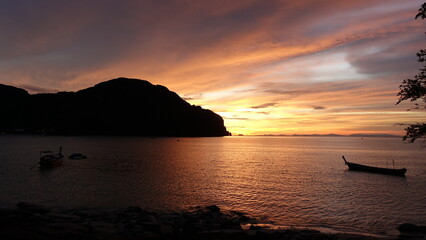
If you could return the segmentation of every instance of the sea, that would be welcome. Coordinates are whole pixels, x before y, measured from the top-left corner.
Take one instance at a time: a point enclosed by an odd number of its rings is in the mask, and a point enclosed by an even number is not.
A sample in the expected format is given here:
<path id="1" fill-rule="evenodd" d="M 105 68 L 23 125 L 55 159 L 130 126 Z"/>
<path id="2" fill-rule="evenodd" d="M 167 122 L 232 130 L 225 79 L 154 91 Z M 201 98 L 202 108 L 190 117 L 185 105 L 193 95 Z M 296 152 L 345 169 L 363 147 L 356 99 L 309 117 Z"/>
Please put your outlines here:
<path id="1" fill-rule="evenodd" d="M 24 201 L 55 207 L 117 207 L 136 206 L 156 210 L 183 210 L 197 206 L 218 205 L 221 209 L 240 211 L 258 219 L 263 223 L 278 227 L 310 228 L 333 232 L 352 232 L 388 236 L 398 235 L 397 227 L 403 223 L 426 225 L 426 146 L 420 143 L 406 144 L 400 138 L 358 137 L 289 137 L 240 136 L 209 138 L 171 138 L 36 136 L 0 135 L 0 207 Z M 59 151 L 61 145 L 65 156 L 78 151 L 89 156 L 85 160 L 71 160 L 65 158 L 62 166 L 47 170 L 38 169 L 39 150 Z M 373 166 L 408 169 L 406 177 L 400 177 L 360 172 L 348 171 L 342 159 L 342 154 L 350 161 Z"/>

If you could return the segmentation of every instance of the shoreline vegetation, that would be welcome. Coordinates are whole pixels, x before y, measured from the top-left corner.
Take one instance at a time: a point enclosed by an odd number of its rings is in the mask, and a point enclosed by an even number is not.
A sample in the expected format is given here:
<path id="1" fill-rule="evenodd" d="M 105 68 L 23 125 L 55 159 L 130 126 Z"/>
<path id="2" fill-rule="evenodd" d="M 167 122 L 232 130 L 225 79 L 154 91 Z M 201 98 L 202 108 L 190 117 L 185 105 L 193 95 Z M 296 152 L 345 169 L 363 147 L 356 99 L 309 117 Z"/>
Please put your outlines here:
<path id="1" fill-rule="evenodd" d="M 264 224 L 260 224 L 258 220 L 250 217 L 240 211 L 225 211 L 214 205 L 203 207 L 198 206 L 184 211 L 173 211 L 167 212 L 147 210 L 137 207 L 116 208 L 97 207 L 65 209 L 53 208 L 26 202 L 20 202 L 13 206 L 6 206 L 0 207 L 0 239 L 32 239 L 36 240 L 63 239 L 91 239 L 122 240 L 145 239 L 234 239 L 238 240 L 277 239 L 333 239 L 337 240 L 362 239 L 424 239 L 426 226 L 418 226 L 411 224 L 402 224 L 399 229 L 402 235 L 393 237 L 346 233 L 326 233 L 311 229 L 299 228 L 276 229 Z"/>

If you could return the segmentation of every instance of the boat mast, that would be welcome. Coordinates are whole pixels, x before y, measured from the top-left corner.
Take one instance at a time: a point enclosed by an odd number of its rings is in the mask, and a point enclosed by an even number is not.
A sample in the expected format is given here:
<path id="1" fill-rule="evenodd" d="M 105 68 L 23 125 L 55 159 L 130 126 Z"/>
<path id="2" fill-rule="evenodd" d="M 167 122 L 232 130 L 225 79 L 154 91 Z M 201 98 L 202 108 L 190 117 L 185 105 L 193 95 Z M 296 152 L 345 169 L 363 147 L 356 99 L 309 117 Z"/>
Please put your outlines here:
<path id="1" fill-rule="evenodd" d="M 347 165 L 347 162 L 344 156 L 342 156 L 343 159 L 346 165 Z"/>

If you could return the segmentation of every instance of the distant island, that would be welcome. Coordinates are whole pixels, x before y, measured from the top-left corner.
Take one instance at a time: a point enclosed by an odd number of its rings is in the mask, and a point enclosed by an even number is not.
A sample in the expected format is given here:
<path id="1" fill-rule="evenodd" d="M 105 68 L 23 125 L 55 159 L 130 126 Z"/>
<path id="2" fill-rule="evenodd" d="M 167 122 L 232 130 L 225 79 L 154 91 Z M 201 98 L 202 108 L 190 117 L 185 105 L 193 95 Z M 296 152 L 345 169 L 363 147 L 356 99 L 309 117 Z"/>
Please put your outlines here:
<path id="1" fill-rule="evenodd" d="M 7 133 L 17 133 L 67 135 L 107 135 L 162 136 L 199 137 L 225 136 L 230 134 L 226 129 L 222 117 L 210 110 L 189 104 L 175 93 L 160 85 L 154 85 L 144 80 L 124 78 L 119 78 L 100 83 L 92 87 L 75 92 L 60 92 L 52 94 L 45 93 L 39 94 L 29 94 L 26 90 L 11 86 L 0 84 L 0 132 Z"/>
<path id="2" fill-rule="evenodd" d="M 352 134 L 348 135 L 336 134 L 267 134 L 263 135 L 253 135 L 256 136 L 269 136 L 273 137 L 274 136 L 278 137 L 282 136 L 293 137 L 355 137 L 366 138 L 370 137 L 387 138 L 392 138 L 401 137 L 401 136 L 389 134 Z"/>

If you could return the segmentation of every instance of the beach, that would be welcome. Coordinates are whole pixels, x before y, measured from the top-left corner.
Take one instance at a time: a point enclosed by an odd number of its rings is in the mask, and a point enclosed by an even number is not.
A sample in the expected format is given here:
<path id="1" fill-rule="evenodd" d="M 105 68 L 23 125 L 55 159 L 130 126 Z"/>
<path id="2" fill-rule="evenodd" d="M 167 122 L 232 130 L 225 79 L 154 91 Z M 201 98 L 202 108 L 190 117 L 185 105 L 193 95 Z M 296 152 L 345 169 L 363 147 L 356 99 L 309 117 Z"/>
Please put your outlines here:
<path id="1" fill-rule="evenodd" d="M 4 206 L 0 208 L 0 239 L 106 239 L 110 240 L 145 239 L 273 239 L 335 239 L 339 240 L 358 239 L 423 239 L 424 235 L 413 233 L 404 233 L 397 237 L 384 237 L 361 234 L 337 233 L 323 233 L 317 230 L 301 228 L 276 229 L 262 224 L 256 219 L 237 211 L 224 211 L 215 205 L 202 207 L 198 206 L 184 211 L 152 211 L 133 206 L 121 208 L 92 207 L 65 209 L 52 208 L 27 202 L 19 202 L 14 206 Z"/>

